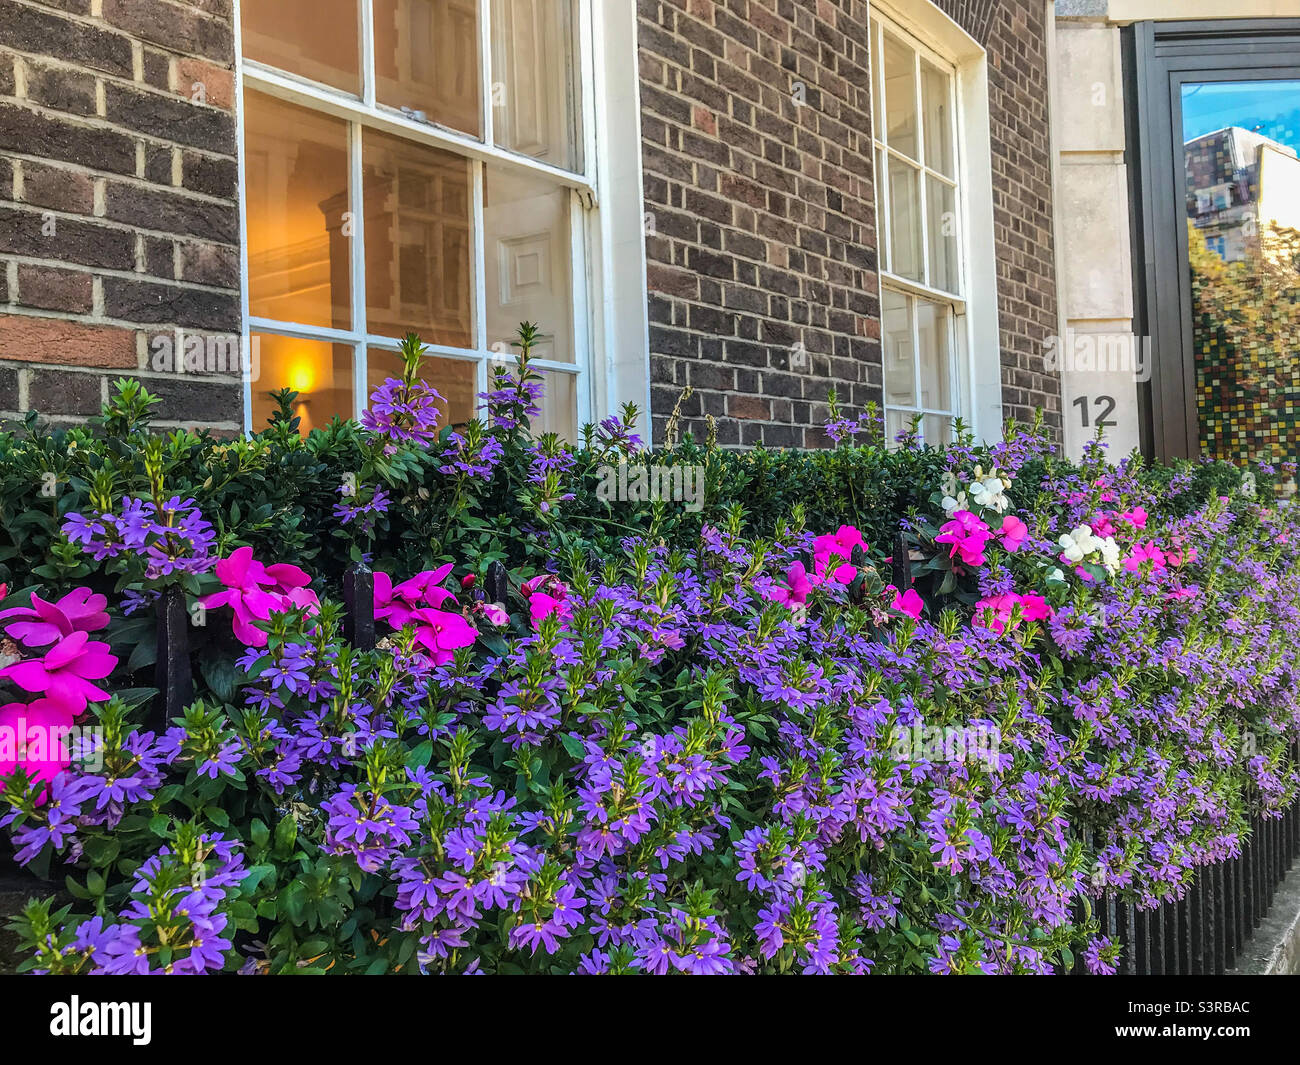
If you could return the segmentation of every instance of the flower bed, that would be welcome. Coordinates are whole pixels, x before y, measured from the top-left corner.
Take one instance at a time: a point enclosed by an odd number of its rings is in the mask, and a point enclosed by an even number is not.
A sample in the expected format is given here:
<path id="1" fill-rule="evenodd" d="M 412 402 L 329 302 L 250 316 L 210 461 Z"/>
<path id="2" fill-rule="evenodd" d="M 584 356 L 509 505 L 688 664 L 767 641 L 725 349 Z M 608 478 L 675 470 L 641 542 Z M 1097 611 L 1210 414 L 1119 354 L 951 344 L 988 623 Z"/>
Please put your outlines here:
<path id="1" fill-rule="evenodd" d="M 383 386 L 363 426 L 337 423 L 300 441 L 286 393 L 276 422 L 250 442 L 148 432 L 146 394 L 125 384 L 97 428 L 0 436 L 6 650 L 0 728 L 26 728 L 27 746 L 0 752 L 3 823 L 21 863 L 65 883 L 74 905 L 35 900 L 16 921 L 32 970 L 44 972 L 1047 972 L 1080 956 L 1092 972 L 1113 970 L 1118 946 L 1098 936 L 1088 901 L 1108 892 L 1148 907 L 1183 893 L 1200 867 L 1238 852 L 1250 813 L 1282 810 L 1298 786 L 1286 748 L 1300 733 L 1290 635 L 1300 619 L 1296 510 L 1273 501 L 1273 471 L 1105 464 L 1099 445 L 1081 466 L 1061 460 L 1030 431 L 994 448 L 880 448 L 873 419 L 832 421 L 839 446 L 824 453 L 728 453 L 689 439 L 648 455 L 630 430 L 632 411 L 587 430 L 577 448 L 527 431 L 538 397 L 524 330 L 521 368 L 483 397 L 484 418 L 454 431 L 436 426 L 438 397 L 418 380 L 419 344 L 408 342 L 406 375 Z M 147 728 L 157 597 L 179 586 L 190 609 L 197 697 L 177 719 Z M 601 490 L 613 469 L 642 466 L 703 477 L 700 505 Z M 345 642 L 339 579 L 353 561 L 373 566 L 377 647 Z M 30 740 L 76 728 L 75 760 Z"/>

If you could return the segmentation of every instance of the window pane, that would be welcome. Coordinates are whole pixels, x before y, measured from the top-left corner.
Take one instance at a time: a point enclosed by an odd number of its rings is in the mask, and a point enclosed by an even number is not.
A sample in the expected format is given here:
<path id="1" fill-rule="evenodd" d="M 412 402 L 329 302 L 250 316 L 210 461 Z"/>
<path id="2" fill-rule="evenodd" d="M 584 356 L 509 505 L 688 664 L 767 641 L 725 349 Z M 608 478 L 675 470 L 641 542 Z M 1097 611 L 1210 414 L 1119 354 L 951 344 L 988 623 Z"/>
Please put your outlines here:
<path id="1" fill-rule="evenodd" d="M 884 36 L 884 68 L 886 113 L 889 147 L 914 159 L 919 158 L 917 139 L 917 116 L 915 62 L 914 52 L 886 32 Z"/>
<path id="2" fill-rule="evenodd" d="M 957 235 L 958 230 L 955 189 L 935 177 L 927 175 L 927 219 L 929 254 L 930 286 L 953 293 L 959 292 L 958 244 Z"/>
<path id="3" fill-rule="evenodd" d="M 912 422 L 916 416 L 914 412 L 888 409 L 886 413 L 885 423 L 886 435 L 886 442 L 888 446 L 895 446 L 898 435 L 903 432 L 910 431 Z"/>
<path id="4" fill-rule="evenodd" d="M 582 169 L 578 120 L 577 57 L 572 0 L 492 0 L 492 64 L 494 137 L 498 146 L 571 170 Z"/>
<path id="5" fill-rule="evenodd" d="M 244 0 L 241 4 L 241 38 L 244 57 L 353 93 L 360 93 L 359 54 L 359 20 L 357 0 Z"/>
<path id="6" fill-rule="evenodd" d="M 474 416 L 477 399 L 477 364 L 467 360 L 425 356 L 421 363 L 421 378 L 441 395 L 445 402 L 439 405 L 440 415 L 438 423 L 439 432 L 450 424 L 454 427 L 465 424 Z M 367 356 L 367 402 L 371 394 L 389 378 L 400 378 L 404 370 L 402 356 L 396 352 L 370 347 Z"/>
<path id="7" fill-rule="evenodd" d="M 946 416 L 940 415 L 926 414 L 923 419 L 922 428 L 923 439 L 925 443 L 935 447 L 946 445 L 951 442 L 952 419 Z"/>
<path id="8" fill-rule="evenodd" d="M 882 70 L 878 28 L 872 24 L 869 29 L 870 37 L 870 52 L 872 119 L 873 135 L 876 140 L 882 140 L 885 132 L 882 122 L 881 107 L 883 97 L 882 88 Z"/>
<path id="9" fill-rule="evenodd" d="M 260 354 L 260 377 L 252 386 L 252 428 L 256 431 L 264 429 L 275 407 L 268 393 L 286 387 L 299 392 L 294 411 L 301 420 L 300 431 L 304 436 L 313 428 L 325 428 L 334 416 L 346 419 L 354 416 L 352 348 L 348 345 L 265 334 L 253 334 Z"/>
<path id="10" fill-rule="evenodd" d="M 921 70 L 925 139 L 925 164 L 949 177 L 954 177 L 954 155 L 952 145 L 951 80 L 949 76 L 926 61 L 921 60 Z"/>
<path id="11" fill-rule="evenodd" d="M 915 370 L 910 297 L 885 288 L 882 303 L 882 333 L 883 365 L 886 406 L 916 406 Z"/>
<path id="12" fill-rule="evenodd" d="M 344 235 L 345 214 L 349 209 L 347 123 L 253 92 L 245 94 L 246 215 L 248 235 L 250 313 L 254 316 L 304 324 L 346 328 L 350 325 L 349 238 Z"/>
<path id="13" fill-rule="evenodd" d="M 892 156 L 888 161 L 890 200 L 891 243 L 890 270 L 899 276 L 918 281 L 922 279 L 923 264 L 921 238 L 921 222 L 919 198 L 919 170 Z"/>
<path id="14" fill-rule="evenodd" d="M 920 351 L 921 407 L 933 410 L 953 410 L 953 401 L 950 376 L 952 356 L 951 348 L 950 311 L 946 306 L 917 300 L 917 333 Z"/>
<path id="15" fill-rule="evenodd" d="M 540 403 L 541 415 L 531 420 L 531 429 L 536 436 L 552 431 L 572 443 L 577 440 L 577 378 L 572 374 L 553 371 L 548 372 L 542 371 L 544 393 Z"/>
<path id="16" fill-rule="evenodd" d="M 485 231 L 488 347 L 509 352 L 520 322 L 529 321 L 538 325 L 542 339 L 532 353 L 538 358 L 568 362 L 574 359 L 572 332 L 572 273 L 570 239 L 569 190 L 548 180 L 487 167 L 484 218 Z"/>
<path id="17" fill-rule="evenodd" d="M 421 112 L 428 121 L 481 137 L 478 14 L 478 0 L 374 0 L 376 91 L 379 103 Z"/>
<path id="18" fill-rule="evenodd" d="M 471 201 L 469 163 L 453 154 L 367 129 L 363 135 L 363 186 L 365 201 L 365 259 L 367 326 L 371 334 L 399 337 L 415 330 L 426 343 L 465 348 L 472 346 L 471 294 L 472 286 L 470 227 Z"/>
<path id="19" fill-rule="evenodd" d="M 889 252 L 889 244 L 885 218 L 886 206 L 887 171 L 886 154 L 883 149 L 877 149 L 875 155 L 875 164 L 874 173 L 876 185 L 875 194 L 878 207 L 877 220 L 877 240 L 880 251 L 880 268 L 887 272 L 892 271 Z"/>

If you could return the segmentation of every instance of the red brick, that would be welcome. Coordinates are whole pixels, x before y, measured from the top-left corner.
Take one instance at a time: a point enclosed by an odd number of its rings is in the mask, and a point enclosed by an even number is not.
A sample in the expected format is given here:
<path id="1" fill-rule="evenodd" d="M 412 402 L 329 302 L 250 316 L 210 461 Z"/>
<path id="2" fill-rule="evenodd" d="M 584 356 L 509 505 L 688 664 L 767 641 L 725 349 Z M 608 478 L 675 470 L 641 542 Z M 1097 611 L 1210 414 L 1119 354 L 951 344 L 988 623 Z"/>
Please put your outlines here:
<path id="1" fill-rule="evenodd" d="M 232 110 L 234 105 L 234 71 L 201 60 L 192 58 L 182 58 L 177 61 L 176 92 L 193 102 L 201 102 L 213 107 Z M 202 86 L 202 100 L 198 99 L 196 86 Z"/>
<path id="2" fill-rule="evenodd" d="M 768 420 L 772 417 L 771 403 L 766 399 L 755 396 L 733 395 L 727 397 L 727 413 L 732 417 L 751 420 Z"/>
<path id="3" fill-rule="evenodd" d="M 60 365 L 107 368 L 134 369 L 137 365 L 135 330 L 113 326 L 88 324 L 60 319 L 0 313 L 0 359 Z"/>

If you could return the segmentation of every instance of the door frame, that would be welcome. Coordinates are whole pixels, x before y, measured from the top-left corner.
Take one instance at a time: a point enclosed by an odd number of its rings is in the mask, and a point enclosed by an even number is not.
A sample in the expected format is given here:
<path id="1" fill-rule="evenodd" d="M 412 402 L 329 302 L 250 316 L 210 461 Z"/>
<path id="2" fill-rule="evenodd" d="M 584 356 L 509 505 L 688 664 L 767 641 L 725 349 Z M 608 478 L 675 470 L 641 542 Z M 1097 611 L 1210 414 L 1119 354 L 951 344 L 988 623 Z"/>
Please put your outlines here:
<path id="1" fill-rule="evenodd" d="M 1141 435 L 1143 452 L 1163 461 L 1200 456 L 1185 199 L 1181 96 L 1183 83 L 1262 80 L 1300 80 L 1300 19 L 1233 19 L 1135 23 L 1123 30 L 1124 78 L 1131 91 L 1126 94 L 1126 161 L 1129 175 L 1133 252 L 1135 333 L 1150 338 L 1151 379 L 1141 390 Z"/>

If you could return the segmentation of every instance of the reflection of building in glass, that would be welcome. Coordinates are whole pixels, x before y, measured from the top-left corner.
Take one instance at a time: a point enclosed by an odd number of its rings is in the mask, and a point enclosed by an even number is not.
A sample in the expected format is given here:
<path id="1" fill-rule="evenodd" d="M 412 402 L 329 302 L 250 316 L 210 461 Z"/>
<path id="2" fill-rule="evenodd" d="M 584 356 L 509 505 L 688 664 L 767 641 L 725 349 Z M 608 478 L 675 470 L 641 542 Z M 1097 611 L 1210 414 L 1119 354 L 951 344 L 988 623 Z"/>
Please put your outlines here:
<path id="1" fill-rule="evenodd" d="M 1214 458 L 1267 460 L 1294 459 L 1300 452 L 1300 282 L 1300 159 L 1293 148 L 1240 127 L 1228 127 L 1186 142 L 1188 244 L 1192 287 L 1193 335 L 1201 450 Z"/>
<path id="2" fill-rule="evenodd" d="M 1188 215 L 1202 235 L 1209 249 L 1226 262 L 1239 262 L 1247 257 L 1252 239 L 1265 225 L 1300 229 L 1300 163 L 1295 150 L 1273 139 L 1234 125 L 1185 142 Z"/>

